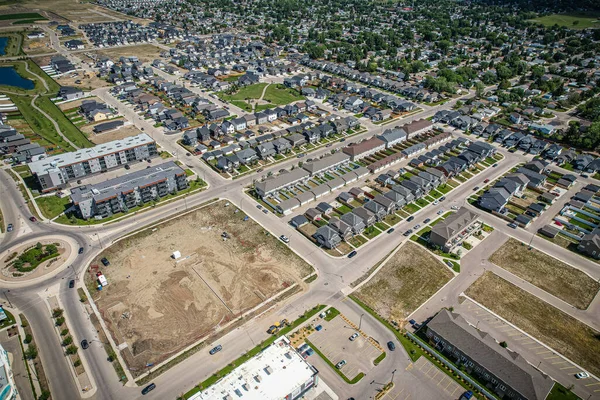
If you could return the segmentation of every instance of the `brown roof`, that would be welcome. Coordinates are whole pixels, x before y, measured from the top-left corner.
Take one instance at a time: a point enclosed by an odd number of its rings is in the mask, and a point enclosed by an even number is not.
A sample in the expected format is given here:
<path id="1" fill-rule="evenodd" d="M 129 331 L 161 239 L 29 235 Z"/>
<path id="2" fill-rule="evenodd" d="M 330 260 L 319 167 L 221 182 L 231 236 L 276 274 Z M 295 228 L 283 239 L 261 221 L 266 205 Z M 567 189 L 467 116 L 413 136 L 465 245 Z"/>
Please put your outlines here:
<path id="1" fill-rule="evenodd" d="M 431 122 L 425 119 L 421 119 L 413 121 L 410 123 L 403 125 L 405 126 L 400 127 L 405 130 L 409 136 L 415 132 L 420 131 L 420 130 L 429 128 L 433 125 L 432 124 Z"/>
<path id="2" fill-rule="evenodd" d="M 361 154 L 379 146 L 381 146 L 385 144 L 383 141 L 375 137 L 369 139 L 357 144 L 350 146 L 345 147 L 343 150 L 344 153 L 351 156 L 355 156 Z"/>

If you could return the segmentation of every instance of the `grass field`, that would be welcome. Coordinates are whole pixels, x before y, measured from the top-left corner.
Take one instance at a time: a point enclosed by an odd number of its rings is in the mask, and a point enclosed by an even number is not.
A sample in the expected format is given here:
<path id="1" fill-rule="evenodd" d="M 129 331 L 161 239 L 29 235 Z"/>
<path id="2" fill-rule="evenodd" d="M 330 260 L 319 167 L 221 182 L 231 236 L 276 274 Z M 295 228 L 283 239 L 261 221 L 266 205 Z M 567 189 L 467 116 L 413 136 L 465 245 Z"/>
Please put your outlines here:
<path id="1" fill-rule="evenodd" d="M 46 18 L 37 13 L 18 13 L 14 14 L 0 15 L 0 21 L 9 20 L 45 20 Z"/>
<path id="2" fill-rule="evenodd" d="M 267 88 L 263 99 L 273 104 L 278 105 L 285 105 L 297 101 L 306 99 L 305 97 L 298 94 L 298 92 L 292 89 L 287 89 L 284 85 L 278 84 L 276 85 L 271 85 Z"/>
<path id="3" fill-rule="evenodd" d="M 31 97 L 27 96 L 10 96 L 12 100 L 18 108 L 21 114 L 32 130 L 43 138 L 48 142 L 52 144 L 54 148 L 60 147 L 62 150 L 69 151 L 74 151 L 75 149 L 59 135 L 51 122 L 38 112 L 31 107 Z"/>
<path id="4" fill-rule="evenodd" d="M 46 218 L 51 219 L 55 217 L 64 212 L 70 202 L 71 202 L 69 196 L 65 196 L 61 198 L 54 196 L 37 197 L 35 200 L 42 213 Z"/>
<path id="5" fill-rule="evenodd" d="M 226 95 L 224 94 L 220 96 L 227 100 L 238 100 L 245 101 L 246 98 L 253 99 L 260 99 L 263 90 L 267 83 L 258 83 L 256 84 L 247 86 L 241 89 L 237 93 L 230 95 Z"/>
<path id="6" fill-rule="evenodd" d="M 531 20 L 531 21 L 543 24 L 544 26 L 549 27 L 556 25 L 562 26 L 573 29 L 599 28 L 600 26 L 599 14 L 595 13 L 587 12 L 585 13 L 553 14 L 541 17 Z"/>
<path id="7" fill-rule="evenodd" d="M 433 256 L 421 247 L 409 242 L 404 245 L 379 271 L 372 279 L 358 290 L 355 295 L 360 301 L 366 304 L 380 315 L 389 320 L 399 321 L 404 319 L 428 299 L 453 277 L 452 272 Z"/>
<path id="8" fill-rule="evenodd" d="M 560 353 L 594 374 L 600 374 L 600 365 L 597 361 L 597 356 L 600 352 L 600 333 L 585 324 L 492 273 L 488 271 L 481 277 L 466 291 L 467 295 Z"/>
<path id="9" fill-rule="evenodd" d="M 292 89 L 287 88 L 283 85 L 277 84 L 259 83 L 244 87 L 234 94 L 221 94 L 220 97 L 224 100 L 229 102 L 246 110 L 251 110 L 251 105 L 245 99 L 252 99 L 256 100 L 261 98 L 264 88 L 269 85 L 265 91 L 263 100 L 269 104 L 257 104 L 256 107 L 257 111 L 271 108 L 275 106 L 288 104 L 297 101 L 305 99 L 305 98 Z"/>
<path id="10" fill-rule="evenodd" d="M 600 289 L 600 284 L 586 274 L 574 268 L 563 262 L 535 249 L 530 250 L 520 242 L 511 238 L 490 257 L 490 261 L 549 293 L 580 309 L 586 309 Z"/>
<path id="11" fill-rule="evenodd" d="M 93 143 L 89 141 L 85 134 L 80 131 L 47 96 L 39 96 L 35 103 L 38 107 L 46 112 L 59 126 L 64 135 L 75 145 L 80 148 L 94 147 Z"/>

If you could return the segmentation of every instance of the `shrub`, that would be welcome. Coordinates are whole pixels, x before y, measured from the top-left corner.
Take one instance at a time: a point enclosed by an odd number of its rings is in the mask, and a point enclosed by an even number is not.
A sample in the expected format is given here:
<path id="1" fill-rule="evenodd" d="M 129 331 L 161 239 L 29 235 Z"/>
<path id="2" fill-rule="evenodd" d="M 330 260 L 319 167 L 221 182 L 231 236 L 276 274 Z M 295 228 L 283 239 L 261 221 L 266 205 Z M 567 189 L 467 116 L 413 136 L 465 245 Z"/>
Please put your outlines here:
<path id="1" fill-rule="evenodd" d="M 61 326 L 65 323 L 65 319 L 64 317 L 60 317 L 56 319 L 56 326 Z"/>
<path id="2" fill-rule="evenodd" d="M 53 318 L 57 318 L 62 316 L 63 312 L 63 310 L 59 308 L 55 308 L 57 309 L 53 309 L 52 314 Z"/>
<path id="3" fill-rule="evenodd" d="M 69 345 L 71 346 L 67 347 L 66 352 L 68 354 L 76 354 L 78 350 L 78 347 L 74 345 Z"/>
<path id="4" fill-rule="evenodd" d="M 24 341 L 25 344 L 30 344 L 33 339 L 31 334 L 26 334 Z"/>
<path id="5" fill-rule="evenodd" d="M 67 346 L 73 343 L 73 339 L 72 336 L 68 336 L 62 341 L 62 344 L 63 346 Z"/>
<path id="6" fill-rule="evenodd" d="M 35 345 L 29 345 L 28 349 L 26 350 L 24 354 L 27 359 L 34 359 L 37 357 L 38 353 L 37 349 Z"/>
<path id="7" fill-rule="evenodd" d="M 499 343 L 501 347 L 506 348 L 507 348 L 508 345 L 506 341 L 503 341 Z"/>
<path id="8" fill-rule="evenodd" d="M 81 365 L 81 361 L 82 360 L 78 359 L 74 362 L 74 366 L 77 367 Z"/>
<path id="9" fill-rule="evenodd" d="M 43 390 L 41 394 L 38 399 L 39 400 L 48 400 L 50 397 L 50 392 L 47 390 Z"/>
<path id="10" fill-rule="evenodd" d="M 69 332 L 70 331 L 66 328 L 64 329 L 60 332 L 61 336 L 64 336 L 68 334 Z"/>

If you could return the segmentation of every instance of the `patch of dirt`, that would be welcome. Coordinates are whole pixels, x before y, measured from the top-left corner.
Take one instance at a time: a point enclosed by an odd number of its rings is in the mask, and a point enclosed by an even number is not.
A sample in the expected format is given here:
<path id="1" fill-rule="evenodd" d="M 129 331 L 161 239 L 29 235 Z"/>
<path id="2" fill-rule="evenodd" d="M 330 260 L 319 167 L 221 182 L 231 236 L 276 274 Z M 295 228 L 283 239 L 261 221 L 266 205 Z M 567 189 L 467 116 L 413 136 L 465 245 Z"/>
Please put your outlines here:
<path id="1" fill-rule="evenodd" d="M 126 357 L 132 370 L 141 369 L 148 363 L 157 363 L 206 336 L 214 333 L 216 329 L 235 319 L 296 282 L 304 286 L 301 279 L 312 273 L 312 268 L 278 240 L 265 232 L 263 228 L 251 220 L 243 221 L 245 214 L 231 205 L 226 208 L 224 200 L 195 211 L 123 240 L 105 250 L 91 265 L 99 265 L 110 284 L 101 291 L 95 291 L 94 268 L 86 278 L 86 282 L 117 344 L 127 342 L 131 355 Z M 112 264 L 104 269 L 98 260 L 106 256 Z M 171 256 L 176 249 L 183 256 L 175 261 Z M 226 231 L 230 239 L 225 240 L 220 236 Z"/>
<path id="2" fill-rule="evenodd" d="M 96 124 L 91 125 L 82 127 L 81 129 L 84 133 L 88 134 L 88 138 L 95 144 L 100 144 L 115 140 L 124 139 L 124 138 L 137 135 L 141 133 L 141 131 L 133 125 L 126 125 L 116 130 L 112 130 L 105 133 L 97 134 L 93 133 L 93 128 Z"/>
<path id="3" fill-rule="evenodd" d="M 96 75 L 86 72 L 79 71 L 79 72 L 67 74 L 59 77 L 55 77 L 54 80 L 62 86 L 71 86 L 79 88 L 83 90 L 88 91 L 98 88 L 104 87 L 113 86 L 112 84 L 100 78 L 96 77 Z M 78 81 L 81 83 L 74 83 Z"/>
<path id="4" fill-rule="evenodd" d="M 368 305 L 384 318 L 394 321 L 399 321 L 403 320 L 422 304 L 426 301 L 453 277 L 452 272 L 430 253 L 417 244 L 406 242 L 396 253 L 379 271 L 374 277 L 358 290 L 355 294 L 360 300 Z"/>

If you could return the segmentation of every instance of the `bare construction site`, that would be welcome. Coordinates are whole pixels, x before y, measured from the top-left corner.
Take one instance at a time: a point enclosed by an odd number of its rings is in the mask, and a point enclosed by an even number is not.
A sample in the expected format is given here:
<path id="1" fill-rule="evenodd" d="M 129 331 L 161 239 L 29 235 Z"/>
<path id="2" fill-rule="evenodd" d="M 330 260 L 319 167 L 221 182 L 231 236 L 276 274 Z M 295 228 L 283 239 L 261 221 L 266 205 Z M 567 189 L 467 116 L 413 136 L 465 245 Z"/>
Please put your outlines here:
<path id="1" fill-rule="evenodd" d="M 230 322 L 258 308 L 284 291 L 304 286 L 302 279 L 312 272 L 312 267 L 232 204 L 225 201 L 218 202 L 139 232 L 110 246 L 95 259 L 86 275 L 86 283 L 110 331 L 134 376 L 143 373 L 147 364 L 157 364 L 201 339 L 221 330 Z M 96 275 L 101 270 L 109 284 L 99 291 Z M 105 256 L 111 264 L 105 268 L 100 261 Z"/>

